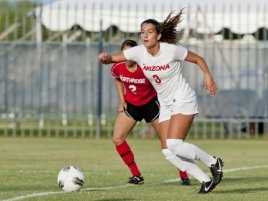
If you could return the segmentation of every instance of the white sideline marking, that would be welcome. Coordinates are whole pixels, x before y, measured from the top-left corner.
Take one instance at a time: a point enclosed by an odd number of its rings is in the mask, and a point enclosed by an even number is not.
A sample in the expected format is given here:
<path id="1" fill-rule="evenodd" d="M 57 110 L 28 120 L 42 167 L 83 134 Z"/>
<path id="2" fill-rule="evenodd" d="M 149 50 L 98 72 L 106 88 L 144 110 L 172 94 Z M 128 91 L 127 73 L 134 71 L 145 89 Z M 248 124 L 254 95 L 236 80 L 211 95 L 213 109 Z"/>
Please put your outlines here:
<path id="1" fill-rule="evenodd" d="M 246 167 L 236 168 L 224 170 L 223 173 L 236 172 L 238 171 L 249 170 L 255 169 L 268 168 L 268 165 L 264 165 L 260 166 L 252 166 Z M 179 181 L 179 179 L 172 179 L 164 181 L 161 183 L 167 183 Z"/>
<path id="2" fill-rule="evenodd" d="M 42 196 L 50 195 L 54 194 L 52 195 L 57 194 L 64 193 L 66 192 L 45 192 L 41 193 L 36 193 L 30 194 L 23 196 L 19 196 L 5 200 L 0 200 L 3 201 L 13 201 L 22 200 L 28 198 Z"/>
<path id="3" fill-rule="evenodd" d="M 1 201 L 16 201 L 23 200 L 28 198 L 45 196 L 50 195 L 61 194 L 66 193 L 68 192 L 58 191 L 56 192 L 50 192 L 34 193 L 22 196 L 18 196 L 13 198 L 2 200 L 0 200 Z M 121 188 L 132 187 L 136 185 L 126 184 L 124 185 L 117 186 L 111 187 L 105 187 L 91 188 L 87 188 L 80 190 L 83 191 L 87 191 L 102 190 L 119 189 Z M 268 165 L 264 165 L 260 166 L 255 166 L 236 168 L 224 170 L 224 173 L 241 171 L 245 170 L 258 169 L 264 168 L 268 168 Z M 166 180 L 162 182 L 156 183 L 151 183 L 146 185 L 158 185 L 162 183 L 166 183 L 175 182 L 179 180 L 180 179 L 169 179 L 171 180 Z"/>

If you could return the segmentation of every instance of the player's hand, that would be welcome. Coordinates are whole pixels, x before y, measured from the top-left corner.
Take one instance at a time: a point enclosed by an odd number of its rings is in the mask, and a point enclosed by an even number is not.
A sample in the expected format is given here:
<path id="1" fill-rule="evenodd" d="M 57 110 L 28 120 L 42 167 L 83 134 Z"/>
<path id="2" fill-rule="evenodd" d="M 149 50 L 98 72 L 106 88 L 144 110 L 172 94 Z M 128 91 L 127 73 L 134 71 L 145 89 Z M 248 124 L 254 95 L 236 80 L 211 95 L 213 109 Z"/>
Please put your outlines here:
<path id="1" fill-rule="evenodd" d="M 103 64 L 110 64 L 112 60 L 111 55 L 108 54 L 108 53 L 102 52 L 104 53 L 100 53 L 98 56 L 99 61 Z"/>
<path id="2" fill-rule="evenodd" d="M 206 74 L 205 77 L 205 82 L 204 91 L 208 91 L 211 96 L 215 96 L 217 91 L 217 88 L 213 78 L 211 74 Z"/>
<path id="3" fill-rule="evenodd" d="M 124 101 L 120 103 L 118 110 L 120 112 L 122 112 L 127 109 L 127 103 Z"/>

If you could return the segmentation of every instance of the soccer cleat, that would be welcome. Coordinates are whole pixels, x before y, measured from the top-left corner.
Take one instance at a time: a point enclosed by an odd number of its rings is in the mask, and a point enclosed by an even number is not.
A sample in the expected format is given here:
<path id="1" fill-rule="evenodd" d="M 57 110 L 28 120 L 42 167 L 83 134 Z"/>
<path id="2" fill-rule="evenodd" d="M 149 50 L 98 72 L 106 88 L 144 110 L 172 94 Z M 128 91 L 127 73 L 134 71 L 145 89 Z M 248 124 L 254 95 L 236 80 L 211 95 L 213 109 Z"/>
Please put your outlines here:
<path id="1" fill-rule="evenodd" d="M 214 186 L 215 186 L 219 183 L 220 183 L 223 176 L 223 170 L 222 172 L 223 163 L 222 159 L 214 157 L 216 158 L 216 163 L 212 165 L 211 164 L 210 170 L 212 174 L 214 182 Z"/>
<path id="2" fill-rule="evenodd" d="M 129 181 L 126 183 L 133 184 L 140 185 L 144 183 L 144 178 L 141 176 L 131 176 L 133 177 L 129 177 Z"/>
<path id="3" fill-rule="evenodd" d="M 198 193 L 203 194 L 209 193 L 209 192 L 215 188 L 214 181 L 212 180 L 208 182 L 203 182 L 201 185 L 201 187 Z"/>
<path id="4" fill-rule="evenodd" d="M 181 178 L 181 185 L 188 186 L 190 185 L 190 179 L 188 178 Z"/>

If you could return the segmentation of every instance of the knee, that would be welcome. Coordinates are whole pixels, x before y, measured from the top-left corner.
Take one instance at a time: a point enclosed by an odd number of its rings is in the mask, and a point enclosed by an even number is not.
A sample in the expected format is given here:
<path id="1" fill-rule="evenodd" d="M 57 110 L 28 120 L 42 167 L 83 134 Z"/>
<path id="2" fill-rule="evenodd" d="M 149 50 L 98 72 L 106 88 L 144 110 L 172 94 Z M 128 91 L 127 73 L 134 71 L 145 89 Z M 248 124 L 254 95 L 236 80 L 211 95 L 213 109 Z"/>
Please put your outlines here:
<path id="1" fill-rule="evenodd" d="M 165 157 L 167 159 L 173 156 L 174 154 L 168 149 L 162 149 L 162 153 Z"/>
<path id="2" fill-rule="evenodd" d="M 162 149 L 162 152 L 165 157 L 169 162 L 182 171 L 186 171 L 187 167 L 187 164 L 184 162 L 179 158 L 171 151 L 168 149 Z"/>
<path id="3" fill-rule="evenodd" d="M 167 139 L 167 146 L 170 151 L 176 154 L 178 154 L 177 151 L 178 153 L 180 149 L 181 150 L 183 143 L 183 141 L 179 139 Z"/>
<path id="4" fill-rule="evenodd" d="M 120 136 L 114 136 L 113 135 L 112 140 L 115 145 L 118 145 L 124 142 L 125 140 L 126 139 Z"/>
<path id="5" fill-rule="evenodd" d="M 176 157 L 176 156 L 173 152 L 168 149 L 162 149 L 162 153 L 166 159 L 167 160 L 171 162 L 172 163 L 173 163 Z"/>

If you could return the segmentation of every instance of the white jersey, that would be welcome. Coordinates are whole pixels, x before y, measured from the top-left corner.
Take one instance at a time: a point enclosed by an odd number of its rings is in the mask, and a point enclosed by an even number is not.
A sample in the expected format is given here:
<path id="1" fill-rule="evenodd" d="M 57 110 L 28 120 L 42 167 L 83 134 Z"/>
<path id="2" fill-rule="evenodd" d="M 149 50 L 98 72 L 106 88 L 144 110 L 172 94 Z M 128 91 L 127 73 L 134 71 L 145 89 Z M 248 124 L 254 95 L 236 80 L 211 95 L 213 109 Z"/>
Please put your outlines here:
<path id="1" fill-rule="evenodd" d="M 127 60 L 134 60 L 139 64 L 143 71 L 145 75 L 150 81 L 156 90 L 157 92 L 160 103 L 166 105 L 171 105 L 174 101 L 187 102 L 192 102 L 195 98 L 195 92 L 186 81 L 181 72 L 180 61 L 184 60 L 187 55 L 188 51 L 187 49 L 180 45 L 177 45 L 165 43 L 160 43 L 160 49 L 158 53 L 154 56 L 148 53 L 146 47 L 142 45 L 131 48 L 124 51 L 124 54 Z"/>

